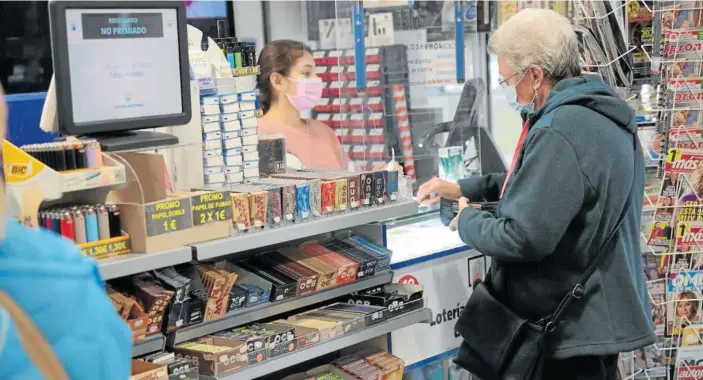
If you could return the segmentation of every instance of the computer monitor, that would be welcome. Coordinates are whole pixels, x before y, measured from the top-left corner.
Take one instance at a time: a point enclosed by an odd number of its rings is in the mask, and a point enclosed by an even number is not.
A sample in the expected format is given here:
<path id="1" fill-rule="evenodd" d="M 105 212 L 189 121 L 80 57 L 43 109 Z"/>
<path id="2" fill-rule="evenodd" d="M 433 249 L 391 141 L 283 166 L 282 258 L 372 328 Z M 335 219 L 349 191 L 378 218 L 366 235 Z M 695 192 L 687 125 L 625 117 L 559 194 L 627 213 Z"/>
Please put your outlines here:
<path id="1" fill-rule="evenodd" d="M 185 1 L 50 1 L 49 12 L 59 131 L 71 135 L 91 135 L 186 124 L 191 120 L 190 84 L 186 24 Z"/>

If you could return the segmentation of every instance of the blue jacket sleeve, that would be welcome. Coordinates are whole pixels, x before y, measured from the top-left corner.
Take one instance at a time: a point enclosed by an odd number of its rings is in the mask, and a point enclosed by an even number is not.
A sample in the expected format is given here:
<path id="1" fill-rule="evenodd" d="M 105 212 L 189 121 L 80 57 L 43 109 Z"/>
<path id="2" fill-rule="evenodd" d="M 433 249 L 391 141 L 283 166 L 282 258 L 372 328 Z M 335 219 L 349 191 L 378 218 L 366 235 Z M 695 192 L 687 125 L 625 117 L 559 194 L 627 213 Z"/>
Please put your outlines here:
<path id="1" fill-rule="evenodd" d="M 496 173 L 482 176 L 472 177 L 466 178 L 458 181 L 462 195 L 467 198 L 472 202 L 478 202 L 482 201 L 491 202 L 498 201 L 500 196 L 500 192 L 506 177 L 507 173 Z"/>
<path id="2" fill-rule="evenodd" d="M 581 209 L 585 195 L 586 184 L 573 147 L 561 134 L 548 128 L 541 128 L 536 130 L 526 143 L 521 166 L 511 178 L 496 216 L 491 213 L 470 208 L 461 211 L 458 222 L 458 231 L 463 241 L 486 255 L 505 261 L 538 261 L 551 254 L 563 236 L 572 220 Z"/>

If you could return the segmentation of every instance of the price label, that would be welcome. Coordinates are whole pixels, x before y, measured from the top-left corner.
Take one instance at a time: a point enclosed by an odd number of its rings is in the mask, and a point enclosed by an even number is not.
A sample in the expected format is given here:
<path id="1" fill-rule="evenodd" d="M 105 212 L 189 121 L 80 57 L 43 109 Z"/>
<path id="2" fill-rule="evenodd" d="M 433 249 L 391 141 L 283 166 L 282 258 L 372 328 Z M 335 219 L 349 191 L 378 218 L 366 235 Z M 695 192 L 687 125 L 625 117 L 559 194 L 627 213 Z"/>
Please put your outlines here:
<path id="1" fill-rule="evenodd" d="M 88 243 L 79 245 L 84 256 L 95 258 L 97 259 L 121 254 L 130 252 L 131 248 L 130 245 L 130 241 L 128 237 L 119 237 L 94 243 Z"/>
<path id="2" fill-rule="evenodd" d="M 230 193 L 226 191 L 218 192 L 197 195 L 191 197 L 192 211 L 192 217 L 193 225 L 197 226 L 222 221 L 228 221 L 232 220 L 232 199 Z"/>
<path id="3" fill-rule="evenodd" d="M 145 213 L 147 232 L 147 236 L 153 236 L 191 228 L 193 225 L 193 216 L 190 198 L 183 198 L 179 199 L 173 199 L 152 204 L 145 206 Z"/>

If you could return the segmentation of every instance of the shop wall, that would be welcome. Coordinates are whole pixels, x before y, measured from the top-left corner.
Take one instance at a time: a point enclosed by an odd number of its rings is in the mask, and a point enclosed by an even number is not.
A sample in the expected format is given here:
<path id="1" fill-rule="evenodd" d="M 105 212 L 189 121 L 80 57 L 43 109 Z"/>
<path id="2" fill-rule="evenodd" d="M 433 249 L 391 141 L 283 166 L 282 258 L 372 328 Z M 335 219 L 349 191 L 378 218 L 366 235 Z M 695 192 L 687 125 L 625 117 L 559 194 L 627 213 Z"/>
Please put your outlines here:
<path id="1" fill-rule="evenodd" d="M 290 0 L 288 1 L 264 1 L 264 6 L 268 14 L 268 25 L 266 25 L 269 40 L 272 41 L 280 39 L 290 39 L 302 41 L 307 41 L 307 21 L 305 4 L 299 0 Z"/>
<path id="2" fill-rule="evenodd" d="M 265 42 L 264 37 L 263 2 L 260 0 L 253 0 L 241 1 L 233 0 L 233 10 L 236 36 L 241 40 L 252 41 L 256 43 L 257 49 L 261 48 Z"/>

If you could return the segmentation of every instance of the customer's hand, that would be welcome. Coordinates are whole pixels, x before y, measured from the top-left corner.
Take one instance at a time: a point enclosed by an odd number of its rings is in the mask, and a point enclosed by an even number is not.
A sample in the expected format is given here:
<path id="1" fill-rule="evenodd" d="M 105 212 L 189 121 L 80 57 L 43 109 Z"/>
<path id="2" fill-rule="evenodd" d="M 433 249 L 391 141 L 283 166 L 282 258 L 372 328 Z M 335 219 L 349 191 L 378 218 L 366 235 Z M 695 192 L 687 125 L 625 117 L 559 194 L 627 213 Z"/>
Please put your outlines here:
<path id="1" fill-rule="evenodd" d="M 456 231 L 456 230 L 458 226 L 458 220 L 461 214 L 462 210 L 468 207 L 469 206 L 469 202 L 468 198 L 464 197 L 461 197 L 458 202 L 458 212 L 456 217 L 450 222 L 449 226 L 448 226 L 451 231 Z"/>
<path id="2" fill-rule="evenodd" d="M 441 197 L 451 199 L 457 199 L 461 197 L 461 191 L 459 185 L 446 181 L 440 179 L 435 177 L 430 180 L 419 187 L 417 194 L 417 201 L 421 203 L 430 205 L 433 204 L 438 203 Z"/>

